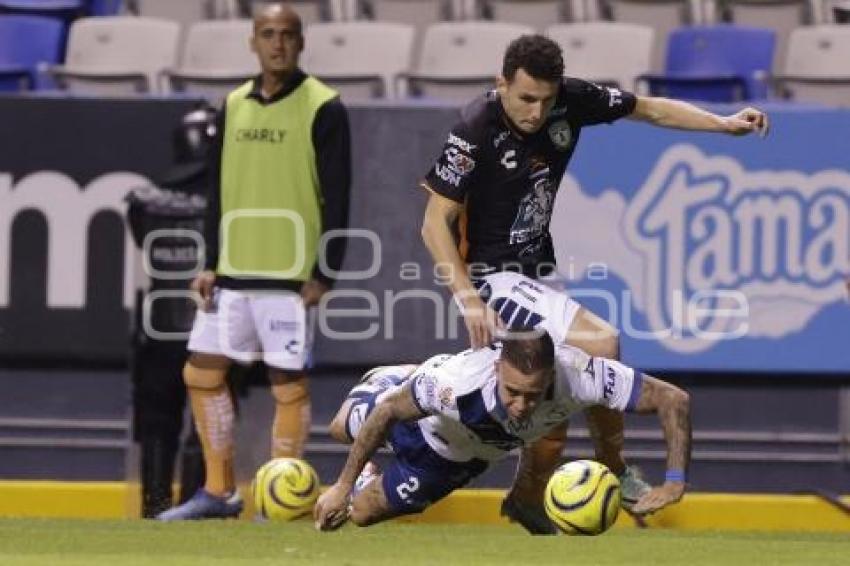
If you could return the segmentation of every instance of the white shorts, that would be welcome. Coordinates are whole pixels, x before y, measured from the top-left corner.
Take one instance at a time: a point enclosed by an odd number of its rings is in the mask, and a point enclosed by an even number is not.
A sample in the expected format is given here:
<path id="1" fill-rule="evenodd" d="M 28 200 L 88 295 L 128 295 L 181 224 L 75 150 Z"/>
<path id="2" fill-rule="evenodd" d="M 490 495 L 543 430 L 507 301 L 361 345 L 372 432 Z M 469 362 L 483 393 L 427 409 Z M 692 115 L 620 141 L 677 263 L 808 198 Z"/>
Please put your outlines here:
<path id="1" fill-rule="evenodd" d="M 566 342 L 569 331 L 581 305 L 570 297 L 563 287 L 557 288 L 558 280 L 554 278 L 535 280 L 518 273 L 504 271 L 490 274 L 477 279 L 476 284 L 479 294 L 486 303 L 498 313 L 508 328 L 525 327 L 535 328 L 543 327 L 556 344 Z"/>
<path id="2" fill-rule="evenodd" d="M 187 349 L 192 352 L 222 355 L 242 364 L 262 360 L 271 367 L 287 370 L 301 370 L 308 364 L 313 338 L 313 327 L 312 318 L 306 310 L 299 294 L 285 291 L 240 291 L 225 289 L 215 289 L 212 311 L 198 311 L 193 325 Z"/>

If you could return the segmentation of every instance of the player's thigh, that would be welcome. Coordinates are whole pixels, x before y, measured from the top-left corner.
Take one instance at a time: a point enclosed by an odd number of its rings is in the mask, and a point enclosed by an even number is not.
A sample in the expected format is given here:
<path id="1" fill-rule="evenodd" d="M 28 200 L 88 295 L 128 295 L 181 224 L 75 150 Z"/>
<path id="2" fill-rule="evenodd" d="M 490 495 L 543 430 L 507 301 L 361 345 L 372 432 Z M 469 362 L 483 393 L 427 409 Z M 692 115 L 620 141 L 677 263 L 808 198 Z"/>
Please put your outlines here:
<path id="1" fill-rule="evenodd" d="M 293 292 L 273 292 L 257 294 L 252 297 L 251 307 L 257 331 L 263 352 L 262 357 L 267 365 L 282 370 L 295 372 L 302 371 L 308 364 L 312 348 L 313 332 L 312 313 L 305 308 L 300 296 Z"/>
<path id="2" fill-rule="evenodd" d="M 256 359 L 259 345 L 248 298 L 242 293 L 225 289 L 216 289 L 213 308 L 209 311 L 199 310 L 196 314 L 187 348 L 193 354 L 189 362 L 198 367 L 194 362 L 201 363 L 223 357 L 245 364 L 250 363 Z"/>
<path id="3" fill-rule="evenodd" d="M 534 280 L 521 274 L 510 272 L 499 272 L 485 276 L 478 284 L 479 292 L 488 305 L 499 313 L 502 320 L 508 328 L 536 328 L 545 330 L 557 344 L 565 342 L 570 328 L 581 307 L 567 292 L 554 281 Z"/>
<path id="4" fill-rule="evenodd" d="M 619 333 L 612 325 L 586 308 L 580 307 L 569 329 L 566 339 L 566 343 L 583 350 L 593 356 L 602 357 L 615 360 L 619 359 Z"/>
<path id="5" fill-rule="evenodd" d="M 359 383 L 351 389 L 331 422 L 330 431 L 333 437 L 342 442 L 352 442 L 375 407 L 389 392 L 402 385 L 418 366 L 412 365 L 399 365 L 397 366 L 380 366 L 366 372 Z"/>

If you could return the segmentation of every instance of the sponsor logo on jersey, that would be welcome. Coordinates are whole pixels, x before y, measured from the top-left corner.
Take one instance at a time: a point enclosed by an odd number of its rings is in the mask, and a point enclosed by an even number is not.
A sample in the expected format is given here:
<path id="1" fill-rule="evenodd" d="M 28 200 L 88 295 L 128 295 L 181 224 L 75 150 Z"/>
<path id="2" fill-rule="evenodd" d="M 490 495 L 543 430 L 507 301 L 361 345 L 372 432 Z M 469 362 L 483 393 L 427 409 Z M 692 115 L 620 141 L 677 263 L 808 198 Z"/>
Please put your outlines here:
<path id="1" fill-rule="evenodd" d="M 606 365 L 605 368 L 605 380 L 603 388 L 603 399 L 610 400 L 614 393 L 616 382 L 616 374 L 614 369 Z"/>
<path id="2" fill-rule="evenodd" d="M 298 327 L 298 323 L 294 321 L 283 320 L 277 319 L 270 319 L 269 322 L 269 330 L 272 332 L 290 331 L 295 329 Z"/>
<path id="3" fill-rule="evenodd" d="M 435 172 L 438 177 L 444 181 L 455 187 L 459 187 L 461 179 L 461 175 L 453 170 L 447 165 L 443 165 L 439 163 L 435 165 Z"/>
<path id="4" fill-rule="evenodd" d="M 453 133 L 449 133 L 448 144 L 455 146 L 459 148 L 468 153 L 472 153 L 477 147 L 477 146 L 459 137 Z"/>
<path id="5" fill-rule="evenodd" d="M 607 89 L 609 96 L 609 107 L 613 108 L 622 104 L 622 91 L 616 88 L 610 87 L 605 88 Z"/>
<path id="6" fill-rule="evenodd" d="M 566 120 L 559 120 L 550 125 L 548 129 L 548 133 L 553 144 L 560 150 L 565 150 L 570 147 L 572 140 L 572 133 L 569 124 Z"/>
<path id="7" fill-rule="evenodd" d="M 494 149 L 498 149 L 502 142 L 503 142 L 507 139 L 509 135 L 509 131 L 505 130 L 495 136 L 493 140 L 493 145 Z"/>
<path id="8" fill-rule="evenodd" d="M 453 391 L 451 387 L 446 387 L 439 390 L 438 397 L 440 402 L 440 406 L 445 410 L 450 409 L 454 407 L 454 400 Z"/>
<path id="9" fill-rule="evenodd" d="M 438 405 L 437 389 L 437 380 L 435 376 L 425 373 L 421 373 L 415 378 L 414 385 L 414 390 L 421 406 L 424 408 L 435 407 Z"/>
<path id="10" fill-rule="evenodd" d="M 449 167 L 455 172 L 462 176 L 468 175 L 470 173 L 474 170 L 476 163 L 470 156 L 454 147 L 450 147 L 445 150 L 445 156 Z"/>

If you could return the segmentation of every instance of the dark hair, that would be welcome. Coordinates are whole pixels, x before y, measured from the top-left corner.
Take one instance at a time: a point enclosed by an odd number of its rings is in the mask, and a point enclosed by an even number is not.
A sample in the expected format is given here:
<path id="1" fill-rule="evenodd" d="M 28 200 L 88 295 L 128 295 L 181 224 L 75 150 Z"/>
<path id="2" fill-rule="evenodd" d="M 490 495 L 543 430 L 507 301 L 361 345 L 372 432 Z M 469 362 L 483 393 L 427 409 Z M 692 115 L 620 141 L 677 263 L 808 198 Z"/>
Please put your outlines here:
<path id="1" fill-rule="evenodd" d="M 505 334 L 502 339 L 502 346 L 501 359 L 505 361 L 525 375 L 529 375 L 541 371 L 552 369 L 555 363 L 554 354 L 554 345 L 550 336 L 545 331 L 530 329 L 513 329 Z"/>
<path id="2" fill-rule="evenodd" d="M 560 81 L 564 73 L 564 65 L 562 51 L 559 45 L 551 39 L 539 34 L 521 36 L 510 43 L 505 53 L 503 62 L 502 75 L 508 82 L 513 81 L 518 69 L 522 68 L 529 75 L 535 79 L 553 82 Z"/>

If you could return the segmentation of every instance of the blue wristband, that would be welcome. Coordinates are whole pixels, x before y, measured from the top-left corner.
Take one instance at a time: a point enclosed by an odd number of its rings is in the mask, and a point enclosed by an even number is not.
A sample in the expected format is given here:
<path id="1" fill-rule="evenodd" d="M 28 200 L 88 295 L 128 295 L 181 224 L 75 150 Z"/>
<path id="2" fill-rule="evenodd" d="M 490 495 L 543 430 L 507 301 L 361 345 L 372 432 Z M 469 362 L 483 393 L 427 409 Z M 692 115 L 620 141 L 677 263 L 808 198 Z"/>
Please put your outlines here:
<path id="1" fill-rule="evenodd" d="M 670 482 L 675 482 L 684 483 L 686 479 L 685 472 L 681 470 L 667 470 L 665 474 L 665 481 Z"/>

